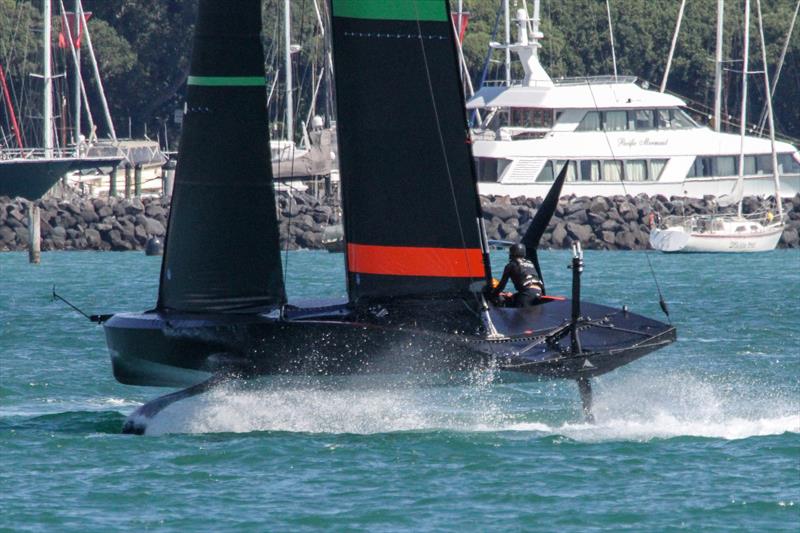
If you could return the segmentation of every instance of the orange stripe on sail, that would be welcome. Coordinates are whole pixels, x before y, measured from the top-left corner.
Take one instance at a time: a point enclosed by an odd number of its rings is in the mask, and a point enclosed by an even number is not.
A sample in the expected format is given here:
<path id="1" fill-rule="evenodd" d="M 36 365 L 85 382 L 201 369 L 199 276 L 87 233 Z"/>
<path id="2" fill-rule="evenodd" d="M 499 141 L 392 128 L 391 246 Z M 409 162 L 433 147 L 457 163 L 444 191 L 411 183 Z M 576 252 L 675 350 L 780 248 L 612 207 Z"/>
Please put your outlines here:
<path id="1" fill-rule="evenodd" d="M 403 276 L 481 278 L 485 275 L 482 251 L 478 249 L 464 249 L 365 245 L 348 243 L 348 271 L 358 273 Z"/>

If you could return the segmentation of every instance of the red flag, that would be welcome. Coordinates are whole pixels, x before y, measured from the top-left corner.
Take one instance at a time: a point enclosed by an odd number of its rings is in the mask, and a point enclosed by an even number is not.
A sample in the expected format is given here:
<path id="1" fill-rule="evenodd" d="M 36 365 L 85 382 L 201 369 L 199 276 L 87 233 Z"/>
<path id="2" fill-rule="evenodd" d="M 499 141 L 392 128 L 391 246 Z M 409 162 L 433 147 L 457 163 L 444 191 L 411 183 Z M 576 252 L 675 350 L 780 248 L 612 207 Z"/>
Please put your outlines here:
<path id="1" fill-rule="evenodd" d="M 92 16 L 91 12 L 83 12 L 84 24 L 79 24 L 76 15 L 73 13 L 64 13 L 62 16 L 62 27 L 58 37 L 58 48 L 65 49 L 69 48 L 69 45 L 67 41 L 67 32 L 66 28 L 68 27 L 72 37 L 74 46 L 76 49 L 80 49 L 83 30 L 85 23 Z"/>
<path id="2" fill-rule="evenodd" d="M 458 38 L 459 38 L 459 42 L 463 43 L 464 36 L 467 28 L 470 14 L 469 12 L 461 12 L 461 26 Z M 457 32 L 459 29 L 459 16 L 458 12 L 451 12 L 452 21 L 455 28 Z"/>

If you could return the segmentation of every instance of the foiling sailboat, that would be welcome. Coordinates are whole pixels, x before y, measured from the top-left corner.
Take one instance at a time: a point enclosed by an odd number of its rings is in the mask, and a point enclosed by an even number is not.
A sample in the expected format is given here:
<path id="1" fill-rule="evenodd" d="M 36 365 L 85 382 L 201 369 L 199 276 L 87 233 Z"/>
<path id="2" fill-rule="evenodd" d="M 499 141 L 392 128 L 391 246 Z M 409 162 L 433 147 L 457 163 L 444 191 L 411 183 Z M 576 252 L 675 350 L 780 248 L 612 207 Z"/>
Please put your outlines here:
<path id="1" fill-rule="evenodd" d="M 268 137 L 259 0 L 199 1 L 186 115 L 156 309 L 140 313 L 122 313 L 97 317 L 104 327 L 116 379 L 124 384 L 189 387 L 145 404 L 128 418 L 123 431 L 142 434 L 150 417 L 171 403 L 206 390 L 227 379 L 265 375 L 409 374 L 456 373 L 479 368 L 577 380 L 586 415 L 591 416 L 591 379 L 674 342 L 675 327 L 620 309 L 580 301 L 580 276 L 584 265 L 579 246 L 574 247 L 572 299 L 546 297 L 535 307 L 511 308 L 487 300 L 485 288 L 492 278 L 473 165 L 452 27 L 447 0 L 423 0 L 403 2 L 332 0 L 343 209 L 346 247 L 347 301 L 332 303 L 288 303 L 284 285 L 272 178 L 267 158 Z M 557 205 L 566 173 L 561 172 L 524 238 L 530 258 L 539 269 L 536 248 Z M 374 146 L 393 147 L 376 156 Z"/>
<path id="2" fill-rule="evenodd" d="M 742 87 L 740 126 L 740 151 L 738 161 L 738 179 L 730 193 L 717 198 L 717 206 L 723 208 L 737 204 L 737 213 L 682 217 L 668 217 L 661 226 L 652 228 L 649 239 L 651 245 L 654 249 L 669 253 L 678 252 L 761 252 L 775 250 L 785 227 L 781 198 L 779 170 L 776 148 L 771 92 L 767 67 L 766 53 L 760 5 L 761 0 L 757 0 L 762 59 L 764 67 L 763 76 L 766 98 L 772 154 L 771 162 L 777 218 L 770 212 L 752 214 L 744 217 L 742 207 L 744 188 L 744 177 L 748 167 L 744 152 L 747 113 L 749 46 L 750 0 L 745 0 Z M 721 11 L 718 23 L 721 28 Z"/>

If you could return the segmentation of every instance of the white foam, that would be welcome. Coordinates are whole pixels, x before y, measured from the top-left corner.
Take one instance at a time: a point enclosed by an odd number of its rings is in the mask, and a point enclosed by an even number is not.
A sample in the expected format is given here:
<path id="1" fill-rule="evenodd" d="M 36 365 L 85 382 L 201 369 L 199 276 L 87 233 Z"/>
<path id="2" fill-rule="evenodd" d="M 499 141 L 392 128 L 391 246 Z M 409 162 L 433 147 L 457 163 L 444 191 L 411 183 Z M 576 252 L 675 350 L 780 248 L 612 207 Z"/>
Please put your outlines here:
<path id="1" fill-rule="evenodd" d="M 557 435 L 584 442 L 611 441 L 643 441 L 684 436 L 735 439 L 800 431 L 800 402 L 795 394 L 770 394 L 753 384 L 699 379 L 686 374 L 658 375 L 629 374 L 621 378 L 596 379 L 594 412 L 597 420 L 594 425 L 579 421 L 579 401 L 576 389 L 569 383 L 554 387 L 544 387 L 536 383 L 511 386 L 494 384 L 491 377 L 481 376 L 467 386 L 437 387 L 390 387 L 378 389 L 267 386 L 261 390 L 223 386 L 203 395 L 175 403 L 149 421 L 146 434 L 271 431 L 366 434 L 405 431 L 427 431 L 446 430 L 463 432 L 498 431 L 532 432 L 538 436 Z"/>

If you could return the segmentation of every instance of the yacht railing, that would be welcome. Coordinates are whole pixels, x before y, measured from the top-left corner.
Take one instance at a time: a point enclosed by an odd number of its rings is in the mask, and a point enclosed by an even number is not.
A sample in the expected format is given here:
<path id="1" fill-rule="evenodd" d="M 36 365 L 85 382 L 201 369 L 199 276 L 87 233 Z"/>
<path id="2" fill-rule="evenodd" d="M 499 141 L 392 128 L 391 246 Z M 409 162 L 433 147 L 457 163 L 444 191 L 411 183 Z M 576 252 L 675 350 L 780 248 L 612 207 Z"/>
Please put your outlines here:
<path id="1" fill-rule="evenodd" d="M 627 84 L 634 83 L 639 79 L 635 76 L 627 76 L 597 75 L 599 76 L 569 77 L 555 78 L 552 80 L 555 85 L 564 86 L 584 85 L 619 84 Z M 505 79 L 497 79 L 495 80 L 486 80 L 483 85 L 492 87 L 507 86 Z M 515 87 L 523 86 L 523 79 L 512 79 L 510 86 Z"/>
<path id="2" fill-rule="evenodd" d="M 48 157 L 48 151 L 43 148 L 27 148 L 23 149 L 17 148 L 2 148 L 0 151 L 0 160 L 23 159 L 43 159 Z M 64 158 L 75 157 L 76 153 L 74 149 L 59 149 L 55 148 L 50 151 L 49 157 L 56 158 Z"/>
<path id="3" fill-rule="evenodd" d="M 743 220 L 749 223 L 754 223 L 764 227 L 769 226 L 774 223 L 778 222 L 778 217 L 770 211 L 766 210 L 759 210 L 759 211 L 743 215 L 740 217 L 735 213 L 724 213 L 697 215 L 671 215 L 664 218 L 659 225 L 661 228 L 676 227 L 681 226 L 688 232 L 702 232 L 723 230 L 723 220 Z"/>
<path id="4" fill-rule="evenodd" d="M 635 76 L 623 76 L 603 75 L 601 76 L 573 77 L 568 77 L 556 78 L 552 80 L 555 85 L 565 86 L 576 85 L 618 84 L 626 84 L 635 83 L 639 79 Z"/>

